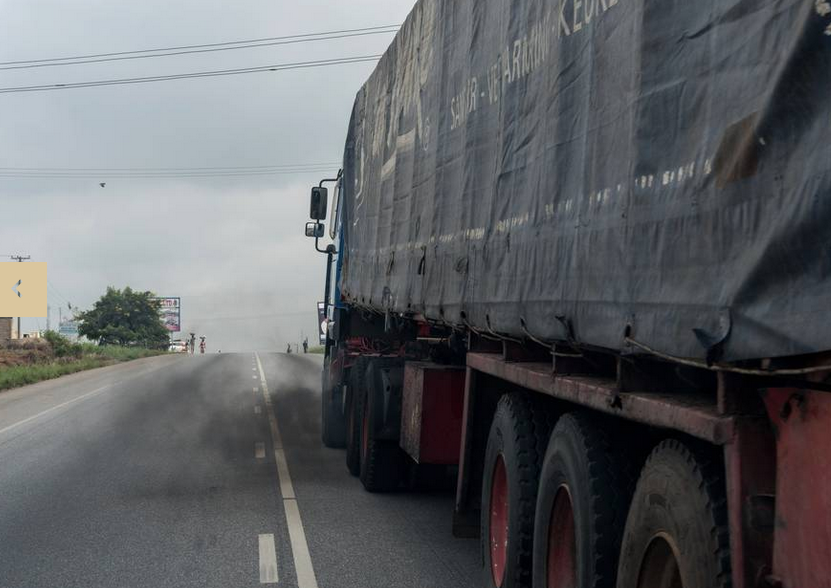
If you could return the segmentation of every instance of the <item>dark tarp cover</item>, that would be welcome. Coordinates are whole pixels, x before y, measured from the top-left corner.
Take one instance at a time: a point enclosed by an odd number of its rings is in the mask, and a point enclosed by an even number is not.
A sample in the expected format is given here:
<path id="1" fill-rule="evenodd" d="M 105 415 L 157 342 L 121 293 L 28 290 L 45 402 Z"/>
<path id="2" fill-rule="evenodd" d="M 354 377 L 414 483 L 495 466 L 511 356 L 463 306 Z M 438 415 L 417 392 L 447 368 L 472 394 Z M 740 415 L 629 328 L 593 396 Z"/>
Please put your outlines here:
<path id="1" fill-rule="evenodd" d="M 516 336 L 526 330 L 537 339 L 575 341 L 625 352 L 624 333 L 664 353 L 701 358 L 717 348 L 727 360 L 794 355 L 831 349 L 831 6 L 826 0 L 421 0 L 356 98 L 345 147 L 343 225 L 345 244 L 341 292 L 353 304 L 428 317 Z"/>

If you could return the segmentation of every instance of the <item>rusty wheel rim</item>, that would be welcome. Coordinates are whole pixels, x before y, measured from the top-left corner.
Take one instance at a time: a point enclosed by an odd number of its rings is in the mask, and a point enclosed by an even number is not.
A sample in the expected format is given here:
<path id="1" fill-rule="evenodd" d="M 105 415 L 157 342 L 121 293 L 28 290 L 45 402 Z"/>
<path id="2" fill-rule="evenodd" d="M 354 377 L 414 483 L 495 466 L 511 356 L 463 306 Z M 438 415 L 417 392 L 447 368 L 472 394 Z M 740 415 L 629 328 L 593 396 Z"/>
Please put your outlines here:
<path id="1" fill-rule="evenodd" d="M 574 514 L 570 494 L 566 486 L 562 485 L 558 489 L 555 497 L 549 522 L 546 574 L 547 580 L 547 588 L 576 588 L 577 584 L 576 571 L 576 540 Z"/>
<path id="2" fill-rule="evenodd" d="M 504 460 L 502 454 L 499 454 L 493 469 L 490 500 L 489 505 L 489 545 L 492 577 L 496 587 L 500 588 L 503 584 L 507 559 L 508 525 L 508 516 L 509 512 L 507 474 Z"/>
<path id="3" fill-rule="evenodd" d="M 664 533 L 659 533 L 652 538 L 645 552 L 641 564 L 637 588 L 683 588 L 683 584 L 678 563 L 678 550 L 672 538 Z"/>

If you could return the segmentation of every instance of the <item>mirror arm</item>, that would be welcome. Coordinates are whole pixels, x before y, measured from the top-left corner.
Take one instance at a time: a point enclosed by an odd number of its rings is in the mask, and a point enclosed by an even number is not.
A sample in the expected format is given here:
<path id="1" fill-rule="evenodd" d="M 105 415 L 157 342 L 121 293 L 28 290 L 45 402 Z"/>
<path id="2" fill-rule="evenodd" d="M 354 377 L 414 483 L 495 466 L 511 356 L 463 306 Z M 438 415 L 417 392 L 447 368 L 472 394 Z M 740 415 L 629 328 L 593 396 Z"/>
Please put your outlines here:
<path id="1" fill-rule="evenodd" d="M 343 169 L 339 169 L 338 173 L 336 178 L 334 178 L 322 179 L 319 183 L 318 187 L 322 188 L 323 187 L 325 183 L 331 183 L 339 181 L 343 173 Z"/>
<path id="2" fill-rule="evenodd" d="M 315 248 L 317 252 L 326 254 L 329 252 L 325 249 L 321 249 L 319 246 L 319 239 L 321 239 L 317 236 L 315 236 Z"/>
<path id="3" fill-rule="evenodd" d="M 315 248 L 318 252 L 329 255 L 336 255 L 337 251 L 334 244 L 328 244 L 324 250 L 319 247 L 319 237 L 315 237 Z"/>

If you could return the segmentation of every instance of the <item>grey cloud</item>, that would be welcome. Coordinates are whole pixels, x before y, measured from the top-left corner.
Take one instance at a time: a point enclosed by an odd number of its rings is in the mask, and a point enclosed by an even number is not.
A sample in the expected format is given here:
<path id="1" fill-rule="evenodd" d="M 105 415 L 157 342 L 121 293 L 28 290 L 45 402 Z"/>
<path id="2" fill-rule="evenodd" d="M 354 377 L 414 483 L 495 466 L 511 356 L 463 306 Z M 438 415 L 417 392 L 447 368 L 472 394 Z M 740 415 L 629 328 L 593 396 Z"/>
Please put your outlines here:
<path id="1" fill-rule="evenodd" d="M 321 177 L 316 174 L 201 179 L 0 179 L 0 195 L 6 219 L 0 238 L 0 253 L 24 252 L 49 263 L 49 279 L 55 288 L 49 303 L 89 306 L 107 285 L 134 287 L 182 297 L 185 327 L 206 335 L 212 350 L 282 349 L 287 341 L 299 342 L 301 332 L 316 333 L 315 303 L 323 294 L 323 259 L 301 233 L 307 212 L 307 188 Z M 0 167 L 178 167 L 245 166 L 339 161 L 353 97 L 372 69 L 371 63 L 340 67 L 106 88 L 0 95 Z M 272 36 L 403 22 L 412 1 L 362 0 L 341 3 L 252 1 L 242 3 L 150 0 L 140 2 L 29 0 L 22 2 L 0 1 L 0 61 Z M 382 53 L 392 35 L 194 56 L 0 73 L 0 86 L 159 74 Z M 44 320 L 24 322 L 25 330 L 45 326 Z"/>

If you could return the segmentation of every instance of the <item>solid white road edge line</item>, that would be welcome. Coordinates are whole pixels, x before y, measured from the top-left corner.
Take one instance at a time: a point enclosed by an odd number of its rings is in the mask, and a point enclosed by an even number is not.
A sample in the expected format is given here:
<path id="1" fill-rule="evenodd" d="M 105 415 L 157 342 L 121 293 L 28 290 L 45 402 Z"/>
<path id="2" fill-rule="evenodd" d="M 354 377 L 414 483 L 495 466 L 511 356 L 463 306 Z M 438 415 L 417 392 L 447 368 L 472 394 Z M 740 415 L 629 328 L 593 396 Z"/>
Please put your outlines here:
<path id="1" fill-rule="evenodd" d="M 266 379 L 259 356 L 255 354 L 257 364 L 260 376 L 260 381 L 273 439 L 275 458 L 289 534 L 292 553 L 298 588 L 318 588 L 315 574 L 300 514 L 283 449 L 282 440 L 269 393 Z"/>
<path id="2" fill-rule="evenodd" d="M 68 401 L 62 403 L 10 425 L 0 430 L 1 435 L 14 429 L 53 412 L 81 401 L 90 398 L 103 392 L 115 384 L 109 383 Z M 164 364 L 160 366 L 155 366 L 131 375 L 129 379 L 136 378 L 154 372 L 167 366 Z"/>
<path id="3" fill-rule="evenodd" d="M 279 578 L 276 555 L 275 540 L 273 534 L 259 534 L 259 571 L 261 584 L 278 584 Z"/>
<path id="4" fill-rule="evenodd" d="M 295 499 L 284 500 L 284 505 L 291 546 L 294 558 L 295 571 L 299 588 L 317 588 L 317 583 L 297 502 Z"/>
<path id="5" fill-rule="evenodd" d="M 281 493 L 284 499 L 294 499 L 296 498 L 291 480 L 285 455 L 283 449 L 277 449 L 275 452 L 275 457 L 280 485 Z"/>
<path id="6" fill-rule="evenodd" d="M 5 433 L 25 424 L 55 411 L 98 394 L 111 387 L 113 384 L 107 384 L 75 398 L 52 407 L 46 410 L 36 414 L 4 428 L 0 430 L 0 435 Z"/>

